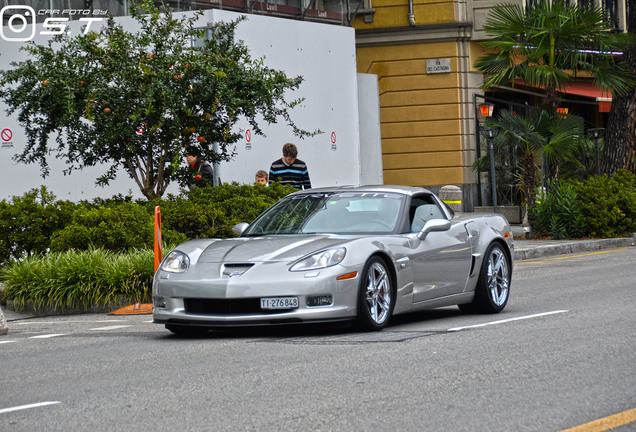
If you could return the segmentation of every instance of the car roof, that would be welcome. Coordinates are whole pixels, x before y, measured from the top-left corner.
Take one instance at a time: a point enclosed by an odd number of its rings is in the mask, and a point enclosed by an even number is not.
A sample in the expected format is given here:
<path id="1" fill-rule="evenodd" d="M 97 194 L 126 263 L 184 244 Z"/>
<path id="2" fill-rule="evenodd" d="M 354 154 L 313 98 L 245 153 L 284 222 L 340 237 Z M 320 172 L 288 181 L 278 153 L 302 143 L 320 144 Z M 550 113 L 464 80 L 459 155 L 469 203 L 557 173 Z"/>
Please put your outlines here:
<path id="1" fill-rule="evenodd" d="M 404 186 L 398 185 L 363 185 L 359 186 L 347 185 L 341 186 L 325 187 L 310 189 L 296 192 L 291 195 L 309 193 L 342 192 L 374 192 L 397 193 L 411 196 L 417 193 L 433 193 L 427 189 L 419 187 Z"/>

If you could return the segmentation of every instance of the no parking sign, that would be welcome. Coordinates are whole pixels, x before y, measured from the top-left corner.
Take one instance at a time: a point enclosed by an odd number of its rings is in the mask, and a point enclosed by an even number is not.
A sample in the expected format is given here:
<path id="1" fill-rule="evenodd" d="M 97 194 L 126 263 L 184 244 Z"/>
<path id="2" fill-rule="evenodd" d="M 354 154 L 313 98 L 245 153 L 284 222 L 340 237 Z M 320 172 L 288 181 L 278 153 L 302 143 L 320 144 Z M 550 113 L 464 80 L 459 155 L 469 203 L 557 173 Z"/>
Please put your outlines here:
<path id="1" fill-rule="evenodd" d="M 245 136 L 246 144 L 245 146 L 246 150 L 251 150 L 252 146 L 251 141 L 251 130 L 249 129 L 248 128 L 245 132 Z"/>
<path id="2" fill-rule="evenodd" d="M 1 147 L 4 148 L 13 148 L 13 144 L 12 140 L 13 136 L 11 129 L 5 128 L 0 131 Z"/>

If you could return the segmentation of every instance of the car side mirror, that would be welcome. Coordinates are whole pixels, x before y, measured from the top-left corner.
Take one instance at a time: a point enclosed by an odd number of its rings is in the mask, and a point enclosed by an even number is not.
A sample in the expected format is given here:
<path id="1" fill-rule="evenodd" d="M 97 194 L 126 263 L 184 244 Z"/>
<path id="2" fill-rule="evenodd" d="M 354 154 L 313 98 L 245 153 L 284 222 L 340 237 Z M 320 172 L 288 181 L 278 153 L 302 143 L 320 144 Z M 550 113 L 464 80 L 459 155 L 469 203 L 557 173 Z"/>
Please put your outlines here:
<path id="1" fill-rule="evenodd" d="M 417 236 L 420 240 L 424 240 L 430 232 L 437 231 L 445 231 L 449 230 L 451 226 L 451 221 L 444 219 L 431 219 L 425 223 L 424 227 L 418 232 Z"/>
<path id="2" fill-rule="evenodd" d="M 236 234 L 240 236 L 247 228 L 249 225 L 248 223 L 242 222 L 237 224 L 232 227 L 232 231 Z"/>

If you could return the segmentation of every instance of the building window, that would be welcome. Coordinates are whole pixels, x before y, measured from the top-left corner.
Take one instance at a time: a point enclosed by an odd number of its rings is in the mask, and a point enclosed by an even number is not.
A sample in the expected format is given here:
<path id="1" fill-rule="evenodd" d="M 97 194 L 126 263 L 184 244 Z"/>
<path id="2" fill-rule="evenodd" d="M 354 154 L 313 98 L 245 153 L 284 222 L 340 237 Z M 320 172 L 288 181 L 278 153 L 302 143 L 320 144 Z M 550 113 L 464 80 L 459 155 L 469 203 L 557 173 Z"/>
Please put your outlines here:
<path id="1" fill-rule="evenodd" d="M 581 8 L 586 9 L 596 6 L 601 7 L 607 15 L 611 30 L 618 32 L 621 31 L 627 31 L 626 26 L 626 17 L 628 12 L 626 6 L 626 0 L 550 0 L 553 1 L 562 1 L 567 5 L 578 4 Z M 525 6 L 527 9 L 538 5 L 541 0 L 525 0 Z"/>
<path id="2" fill-rule="evenodd" d="M 612 30 L 616 31 L 620 30 L 619 10 L 618 5 L 618 0 L 603 0 L 602 3 L 603 10 L 607 13 L 610 23 Z"/>

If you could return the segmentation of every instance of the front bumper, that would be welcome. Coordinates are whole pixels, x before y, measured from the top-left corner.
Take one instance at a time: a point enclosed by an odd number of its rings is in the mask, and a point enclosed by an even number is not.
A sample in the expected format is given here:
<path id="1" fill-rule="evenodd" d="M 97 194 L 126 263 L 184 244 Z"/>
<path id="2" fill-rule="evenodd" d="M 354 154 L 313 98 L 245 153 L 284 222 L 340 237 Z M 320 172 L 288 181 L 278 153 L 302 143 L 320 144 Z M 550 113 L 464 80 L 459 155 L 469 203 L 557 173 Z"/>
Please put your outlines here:
<path id="1" fill-rule="evenodd" d="M 156 274 L 153 286 L 153 322 L 160 324 L 172 324 L 217 327 L 280 324 L 349 320 L 356 318 L 358 288 L 360 275 L 354 278 L 338 281 L 337 277 L 352 271 L 340 265 L 317 271 L 301 272 L 290 272 L 285 269 L 272 274 L 275 266 L 261 263 L 242 275 L 234 277 L 209 278 L 204 275 L 219 272 L 201 268 L 197 269 L 191 268 L 188 272 L 181 274 L 173 274 L 160 271 Z M 297 297 L 299 302 L 298 308 L 281 310 L 260 310 L 260 299 L 268 297 Z M 331 305 L 315 306 L 308 306 L 307 299 L 312 296 L 332 296 Z"/>

